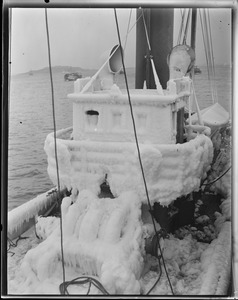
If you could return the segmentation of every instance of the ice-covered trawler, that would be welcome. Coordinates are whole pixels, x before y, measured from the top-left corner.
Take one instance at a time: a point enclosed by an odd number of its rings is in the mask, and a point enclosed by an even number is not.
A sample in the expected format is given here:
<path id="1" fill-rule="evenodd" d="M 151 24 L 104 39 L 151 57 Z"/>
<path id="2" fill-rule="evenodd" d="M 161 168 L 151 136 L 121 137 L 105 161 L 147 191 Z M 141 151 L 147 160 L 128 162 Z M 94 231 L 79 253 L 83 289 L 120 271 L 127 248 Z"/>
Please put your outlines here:
<path id="1" fill-rule="evenodd" d="M 135 89 L 129 91 L 134 120 L 134 125 L 128 99 L 128 92 L 119 88 L 114 82 L 113 74 L 121 70 L 120 47 L 114 47 L 110 54 L 110 58 L 96 77 L 78 79 L 74 84 L 74 92 L 68 95 L 69 101 L 73 101 L 73 127 L 57 131 L 56 135 L 57 145 L 57 156 L 60 186 L 71 191 L 71 196 L 64 198 L 62 202 L 62 218 L 64 242 L 64 262 L 67 267 L 73 266 L 78 269 L 78 273 L 98 276 L 102 284 L 110 294 L 141 294 L 140 279 L 142 275 L 148 243 L 155 234 L 148 208 L 147 197 L 138 155 L 140 155 L 151 205 L 158 203 L 166 206 L 177 199 L 198 189 L 210 166 L 213 155 L 213 145 L 208 135 L 209 131 L 206 126 L 188 125 L 188 135 L 184 143 L 175 143 L 178 130 L 177 117 L 179 110 L 189 105 L 191 79 L 178 75 L 169 79 L 167 91 L 158 88 L 153 90 Z M 32 276 L 37 276 L 41 281 L 41 274 L 47 274 L 42 268 L 56 263 L 60 256 L 60 241 L 57 246 L 56 238 L 60 239 L 60 229 L 47 236 L 39 246 L 43 252 L 50 251 L 49 264 L 44 261 L 41 268 L 32 272 Z M 57 167 L 55 155 L 55 140 L 53 132 L 46 137 L 45 148 L 48 158 L 48 172 L 53 183 L 57 185 Z M 32 264 L 40 266 L 41 257 L 34 257 L 34 249 L 27 255 Z M 101 189 L 105 182 L 110 192 L 110 196 L 103 195 Z M 135 128 L 137 133 L 139 154 L 137 150 L 135 139 Z M 54 268 L 49 268 L 48 274 L 49 278 Z M 161 225 L 155 223 L 158 231 Z M 179 69 L 179 75 L 183 74 L 183 70 Z"/>
<path id="2" fill-rule="evenodd" d="M 60 186 L 60 190 L 67 189 L 71 195 L 63 198 L 61 206 L 61 223 L 57 217 L 38 218 L 36 226 L 38 236 L 44 240 L 25 255 L 21 268 L 26 277 L 25 284 L 32 283 L 30 293 L 45 290 L 47 281 L 48 293 L 55 293 L 55 282 L 62 282 L 62 262 L 65 268 L 66 280 L 69 281 L 81 274 L 85 276 L 96 276 L 109 294 L 144 294 L 140 279 L 143 278 L 146 254 L 148 253 L 159 256 L 163 247 L 163 238 L 159 239 L 160 221 L 154 223 L 149 210 L 148 199 L 151 206 L 157 203 L 167 206 L 179 198 L 189 194 L 199 188 L 201 180 L 205 177 L 213 158 L 213 146 L 209 136 L 209 129 L 205 126 L 187 124 L 185 143 L 177 143 L 176 138 L 179 129 L 177 119 L 179 111 L 189 104 L 191 81 L 188 77 L 183 77 L 190 61 L 184 60 L 180 61 L 181 56 L 170 55 L 170 78 L 167 89 L 163 91 L 157 79 L 157 90 L 136 89 L 128 91 L 119 88 L 114 82 L 113 73 L 121 71 L 121 48 L 116 45 L 110 53 L 109 59 L 92 78 L 80 78 L 74 84 L 74 92 L 67 97 L 73 102 L 73 128 L 63 129 L 48 135 L 45 142 L 45 149 L 48 159 L 48 173 L 53 183 Z M 50 200 L 47 194 L 30 203 L 10 215 L 8 233 L 18 237 L 24 230 L 24 219 L 29 223 Z M 102 190 L 106 183 L 108 193 Z"/>
<path id="3" fill-rule="evenodd" d="M 100 194 L 100 186 L 106 180 L 114 197 L 119 197 L 122 193 L 135 190 L 141 202 L 145 202 L 145 194 L 136 147 L 133 124 L 126 90 L 121 90 L 113 81 L 113 75 L 107 72 L 107 75 L 99 75 L 97 79 L 93 81 L 89 78 L 83 78 L 76 81 L 74 85 L 74 93 L 68 95 L 69 100 L 73 102 L 73 128 L 64 129 L 57 132 L 58 160 L 61 186 L 80 191 L 87 189 L 96 195 Z M 205 126 L 187 125 L 188 131 L 193 133 L 185 143 L 180 144 L 176 143 L 177 127 L 177 115 L 179 110 L 189 105 L 190 89 L 191 80 L 187 77 L 168 81 L 168 89 L 161 92 L 157 90 L 138 89 L 130 90 L 130 96 L 142 160 L 151 201 L 166 205 L 180 196 L 189 194 L 199 186 L 201 178 L 205 176 L 212 158 L 212 144 L 209 138 L 209 129 Z M 48 158 L 48 173 L 53 182 L 57 184 L 57 176 L 54 149 L 54 134 L 52 133 L 46 139 L 45 148 Z M 122 66 L 117 62 L 119 54 L 115 53 L 115 60 L 109 60 L 109 69 L 114 72 L 119 71 Z M 89 81 L 93 82 L 87 92 L 82 92 Z"/>

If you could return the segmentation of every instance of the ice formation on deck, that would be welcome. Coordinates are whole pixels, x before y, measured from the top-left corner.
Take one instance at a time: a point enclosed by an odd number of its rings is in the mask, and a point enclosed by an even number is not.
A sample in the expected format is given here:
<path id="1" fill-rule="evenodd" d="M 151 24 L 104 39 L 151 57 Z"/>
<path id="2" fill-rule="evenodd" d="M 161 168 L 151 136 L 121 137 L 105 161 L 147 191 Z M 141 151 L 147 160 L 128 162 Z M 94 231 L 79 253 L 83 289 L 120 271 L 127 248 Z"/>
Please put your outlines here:
<path id="1" fill-rule="evenodd" d="M 67 197 L 63 199 L 62 206 L 62 214 L 64 245 L 64 260 L 65 264 L 79 270 L 79 273 L 98 276 L 101 282 L 110 294 L 140 294 L 140 285 L 139 281 L 143 267 L 144 241 L 143 237 L 146 233 L 146 225 L 141 222 L 141 204 L 136 194 L 132 192 L 125 193 L 116 199 L 106 198 L 98 199 L 90 191 L 82 191 L 74 201 L 72 197 Z M 30 280 L 40 283 L 47 278 L 51 277 L 56 265 L 60 263 L 60 228 L 53 225 L 52 231 L 49 235 L 37 248 L 33 249 L 26 254 L 22 267 L 25 274 Z M 39 250 L 41 254 L 39 257 Z"/>
<path id="2" fill-rule="evenodd" d="M 229 284 L 231 252 L 231 223 L 223 221 L 216 227 L 219 232 L 217 238 L 213 240 L 211 244 L 198 242 L 191 235 L 181 240 L 170 235 L 169 239 L 164 239 L 164 257 L 173 287 L 175 295 L 225 295 Z M 61 263 L 59 222 L 50 218 L 50 227 L 47 218 L 41 218 L 39 232 L 43 232 L 44 227 L 51 228 L 44 237 L 44 241 L 26 254 L 20 269 L 16 269 L 14 264 L 14 280 L 9 281 L 9 294 L 59 294 L 59 286 L 62 281 L 62 268 Z M 129 290 L 129 283 L 133 284 L 130 288 L 130 295 L 138 288 L 141 294 L 145 294 L 159 277 L 157 272 L 148 270 L 138 281 L 133 274 L 128 280 L 128 275 L 134 272 L 139 274 L 140 261 L 136 268 L 130 268 L 135 262 L 132 258 L 139 259 L 137 246 L 141 245 L 140 235 L 144 227 L 136 222 L 138 211 L 134 215 L 134 221 L 130 222 L 128 238 L 132 236 L 134 231 L 138 233 L 130 242 L 130 250 L 124 241 L 115 243 L 107 250 L 108 244 L 102 238 L 98 240 L 99 254 L 94 247 L 89 250 L 93 255 L 90 259 L 82 262 L 88 268 L 95 270 L 89 262 L 97 258 L 99 262 L 96 266 L 100 271 L 100 258 L 105 255 L 105 260 L 110 261 L 110 265 L 104 264 L 106 268 L 102 270 L 101 275 L 105 272 L 104 283 L 110 291 L 120 290 L 124 284 Z M 78 223 L 72 216 L 80 213 L 74 208 L 80 197 L 79 197 L 70 205 L 72 199 L 66 198 L 64 204 L 65 228 L 69 233 L 65 240 L 64 245 L 66 252 L 66 280 L 71 280 L 83 274 L 79 264 L 84 257 L 80 257 L 77 248 L 82 247 L 87 248 L 88 242 L 82 243 L 75 243 L 75 237 L 79 231 Z M 164 271 L 160 282 L 150 295 L 172 295 Z M 85 295 L 89 286 L 80 285 L 68 287 L 70 294 Z M 96 198 L 90 192 L 84 191 L 81 196 L 85 205 L 89 197 Z M 131 209 L 135 204 L 138 210 L 138 201 L 133 202 L 133 194 L 127 193 L 124 199 L 132 199 Z M 118 257 L 130 263 L 120 269 Z M 116 249 L 117 256 L 113 258 L 111 250 L 121 243 L 121 247 Z M 109 271 L 113 265 L 117 271 L 107 276 L 106 267 Z M 125 248 L 131 253 L 130 257 L 124 257 Z M 87 239 L 95 235 L 95 231 L 91 229 Z M 101 293 L 96 289 L 90 292 L 96 294 Z M 93 209 L 89 209 L 91 215 L 97 212 Z M 114 229 L 109 232 L 114 238 Z M 8 259 L 14 261 L 16 255 Z M 135 230 L 134 225 L 139 225 Z M 102 202 L 110 200 L 102 199 Z M 82 214 L 82 221 L 85 221 Z M 86 253 L 86 257 L 91 253 Z"/>
<path id="3" fill-rule="evenodd" d="M 230 222 L 224 222 L 221 227 L 218 239 L 213 240 L 207 249 L 202 253 L 201 258 L 202 269 L 204 273 L 203 283 L 200 291 L 200 295 L 207 295 L 211 293 L 211 290 L 213 290 L 215 295 L 222 295 L 227 289 L 229 285 L 230 275 L 231 253 L 231 233 L 230 235 L 231 226 Z M 224 252 L 224 244 L 228 248 Z"/>

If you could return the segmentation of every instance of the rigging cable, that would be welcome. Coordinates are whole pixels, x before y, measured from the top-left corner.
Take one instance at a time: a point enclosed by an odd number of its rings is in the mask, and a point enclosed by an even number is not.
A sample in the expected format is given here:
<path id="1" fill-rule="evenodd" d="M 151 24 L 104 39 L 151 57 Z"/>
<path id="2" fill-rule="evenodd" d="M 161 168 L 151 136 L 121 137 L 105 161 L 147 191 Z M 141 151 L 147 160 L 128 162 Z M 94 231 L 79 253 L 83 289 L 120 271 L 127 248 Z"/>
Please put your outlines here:
<path id="1" fill-rule="evenodd" d="M 206 11 L 207 10 L 203 9 L 203 16 L 205 31 L 205 40 L 207 49 L 208 57 L 208 66 L 210 74 L 210 83 L 212 95 L 213 103 L 215 103 L 214 85 L 213 78 L 212 66 L 211 53 L 211 49 L 209 37 L 208 24 Z"/>
<path id="2" fill-rule="evenodd" d="M 128 21 L 127 32 L 124 46 L 124 53 L 125 51 L 127 43 L 127 40 L 129 32 L 130 21 L 131 21 L 132 10 L 131 8 L 130 13 L 129 20 Z"/>
<path id="3" fill-rule="evenodd" d="M 127 36 L 129 34 L 134 27 L 138 22 L 142 16 L 141 14 L 136 20 L 136 21 L 131 27 L 127 33 Z"/>
<path id="4" fill-rule="evenodd" d="M 200 8 L 199 12 L 201 24 L 204 47 L 207 65 L 208 77 L 209 83 L 210 81 L 210 85 L 212 100 L 213 104 L 216 102 L 214 90 L 214 81 L 212 68 L 211 53 L 211 44 L 209 43 L 208 30 L 207 20 L 204 8 L 203 10 L 202 13 Z M 211 35 L 210 38 L 211 40 Z M 214 70 L 214 65 L 213 68 Z"/>
<path id="5" fill-rule="evenodd" d="M 206 186 L 211 185 L 223 177 L 231 168 L 231 167 L 232 166 L 228 167 L 229 168 L 225 171 L 219 176 L 212 181 L 207 183 L 202 183 L 201 187 L 202 186 Z"/>
<path id="6" fill-rule="evenodd" d="M 190 26 L 188 26 L 191 14 L 191 9 L 189 9 L 188 12 L 188 14 L 185 27 L 184 34 L 183 43 L 181 44 L 185 45 L 186 43 L 187 35 L 188 31 L 188 27 Z"/>
<path id="7" fill-rule="evenodd" d="M 122 62 L 125 80 L 126 87 L 128 98 L 131 116 L 132 120 L 133 128 L 136 144 L 138 156 L 139 161 L 142 174 L 147 200 L 150 211 L 152 211 L 152 207 L 150 202 L 148 190 L 146 181 L 142 162 L 139 145 L 136 128 L 132 105 L 131 100 L 128 83 L 125 66 L 124 61 L 121 44 L 121 40 L 120 35 L 118 22 L 116 9 L 114 8 L 115 19 L 116 23 L 118 37 L 121 53 Z M 158 243 L 159 251 L 160 249 L 161 256 L 166 274 L 169 284 L 172 293 L 174 296 L 174 294 L 171 282 L 169 278 L 162 251 L 159 241 L 158 233 L 157 232 L 154 218 L 152 215 L 152 220 Z"/>
<path id="8" fill-rule="evenodd" d="M 186 44 L 187 35 L 188 29 L 188 25 L 191 13 L 191 11 L 189 8 L 188 13 L 186 8 L 185 10 L 184 8 L 183 13 L 181 10 L 182 23 L 181 21 L 180 29 L 178 34 L 177 45 L 184 44 Z M 186 16 L 186 24 L 184 29 L 185 17 Z M 182 37 L 182 32 L 183 34 L 183 40 Z M 187 16 L 185 15 L 187 14 Z"/>
<path id="9" fill-rule="evenodd" d="M 218 97 L 217 92 L 215 81 L 216 76 L 215 75 L 215 63 L 213 50 L 212 35 L 211 31 L 210 16 L 209 10 L 207 9 L 208 26 L 208 30 L 209 36 L 210 45 L 211 51 L 210 49 L 211 56 L 212 70 L 213 82 L 213 86 L 215 95 L 215 99 L 216 103 L 218 101 Z"/>
<path id="10" fill-rule="evenodd" d="M 182 20 L 180 27 L 179 33 L 178 35 L 177 44 L 178 46 L 181 42 L 181 38 L 184 25 L 185 13 L 185 8 L 183 11 L 180 9 Z"/>
<path id="11" fill-rule="evenodd" d="M 52 106 L 53 116 L 54 136 L 54 145 L 56 166 L 57 176 L 58 191 L 60 194 L 60 187 L 59 172 L 58 161 L 57 152 L 56 133 L 56 121 L 55 114 L 54 95 L 54 91 L 53 80 L 52 71 L 51 60 L 50 45 L 49 30 L 48 21 L 47 10 L 45 7 L 45 16 L 46 26 L 47 40 L 48 54 L 49 66 L 50 80 L 51 86 Z M 63 235 L 62 220 L 62 216 L 61 203 L 60 206 L 60 211 L 61 209 L 60 218 L 60 222 L 61 250 L 62 264 L 63 278 L 63 282 L 65 282 L 65 271 L 64 260 L 63 241 Z"/>
<path id="12" fill-rule="evenodd" d="M 206 60 L 207 64 L 208 78 L 210 81 L 210 75 L 209 62 L 208 51 L 205 39 L 204 24 L 202 14 L 201 9 L 199 9 L 199 13 L 201 25 L 202 33 L 204 47 Z"/>

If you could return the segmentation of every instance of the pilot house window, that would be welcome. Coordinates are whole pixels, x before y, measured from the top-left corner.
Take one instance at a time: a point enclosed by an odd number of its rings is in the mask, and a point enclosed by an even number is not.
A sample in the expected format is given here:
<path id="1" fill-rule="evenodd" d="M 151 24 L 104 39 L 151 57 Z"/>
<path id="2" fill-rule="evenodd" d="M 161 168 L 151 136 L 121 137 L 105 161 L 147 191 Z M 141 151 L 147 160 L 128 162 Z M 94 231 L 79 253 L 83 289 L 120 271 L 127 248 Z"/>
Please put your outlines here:
<path id="1" fill-rule="evenodd" d="M 94 110 L 88 110 L 87 112 L 86 110 L 87 120 L 87 124 L 89 128 L 95 129 L 97 127 L 98 121 L 99 112 Z"/>

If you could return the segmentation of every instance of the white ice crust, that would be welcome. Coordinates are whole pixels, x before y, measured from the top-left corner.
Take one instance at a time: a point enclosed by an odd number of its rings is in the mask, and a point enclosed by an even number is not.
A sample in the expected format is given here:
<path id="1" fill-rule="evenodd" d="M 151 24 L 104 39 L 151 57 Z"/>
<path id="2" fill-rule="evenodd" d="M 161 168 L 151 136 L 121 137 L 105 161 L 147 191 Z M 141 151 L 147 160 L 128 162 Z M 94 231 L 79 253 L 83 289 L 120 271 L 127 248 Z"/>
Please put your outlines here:
<path id="1" fill-rule="evenodd" d="M 72 129 L 66 129 L 58 132 L 57 139 L 58 163 L 61 186 L 70 189 L 76 189 L 80 190 L 87 189 L 91 191 L 96 195 L 100 192 L 100 185 L 104 182 L 106 174 L 112 192 L 115 197 L 126 191 L 135 191 L 139 196 L 141 202 L 146 202 L 145 188 L 143 183 L 141 167 L 139 163 L 138 152 L 135 144 L 127 142 L 97 142 L 88 140 L 78 141 L 67 139 Z M 148 188 L 151 203 L 158 202 L 163 205 L 168 205 L 182 195 L 186 195 L 199 188 L 201 178 L 205 177 L 213 157 L 213 148 L 211 139 L 200 133 L 195 139 L 183 144 L 139 144 L 143 169 Z M 53 134 L 49 134 L 45 142 L 45 149 L 48 159 L 48 173 L 53 183 L 57 184 L 57 176 L 55 159 L 54 142 Z"/>
<path id="2" fill-rule="evenodd" d="M 141 221 L 141 214 L 140 203 L 136 194 L 132 192 L 124 193 L 117 199 L 106 198 L 98 199 L 90 191 L 81 191 L 74 203 L 71 196 L 64 198 L 62 204 L 62 217 L 64 244 L 64 261 L 65 265 L 88 275 L 97 276 L 110 294 L 136 294 L 140 293 L 140 285 L 139 280 L 143 267 L 144 239 L 142 238 L 143 230 L 143 225 Z M 60 227 L 55 227 L 55 223 L 50 220 L 53 226 L 52 231 L 46 239 L 37 247 L 28 252 L 25 257 L 22 266 L 23 271 L 28 280 L 39 285 L 46 280 L 53 276 L 61 259 L 60 242 Z M 31 289 L 34 288 L 31 284 Z"/>

